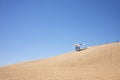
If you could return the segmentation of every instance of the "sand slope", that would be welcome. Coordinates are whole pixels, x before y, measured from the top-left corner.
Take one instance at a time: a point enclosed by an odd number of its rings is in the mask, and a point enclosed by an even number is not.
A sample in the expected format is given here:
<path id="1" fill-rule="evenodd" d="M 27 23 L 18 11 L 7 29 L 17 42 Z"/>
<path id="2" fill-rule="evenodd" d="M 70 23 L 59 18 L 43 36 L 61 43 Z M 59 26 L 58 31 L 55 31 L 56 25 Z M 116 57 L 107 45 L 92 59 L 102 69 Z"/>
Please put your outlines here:
<path id="1" fill-rule="evenodd" d="M 21 63 L 16 64 L 0 68 L 0 80 L 120 80 L 120 43 L 111 43 L 113 44 L 108 44 L 92 47 L 82 51 L 76 52 L 67 53 L 62 55 L 46 59 L 33 61 Z"/>

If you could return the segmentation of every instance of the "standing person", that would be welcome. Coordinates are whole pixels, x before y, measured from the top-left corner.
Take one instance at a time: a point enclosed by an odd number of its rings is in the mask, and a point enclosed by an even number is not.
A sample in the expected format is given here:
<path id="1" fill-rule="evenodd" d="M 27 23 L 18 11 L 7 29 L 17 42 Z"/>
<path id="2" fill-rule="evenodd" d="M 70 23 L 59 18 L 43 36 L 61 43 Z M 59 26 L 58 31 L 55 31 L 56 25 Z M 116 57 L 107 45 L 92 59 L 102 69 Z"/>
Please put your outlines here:
<path id="1" fill-rule="evenodd" d="M 120 41 L 115 41 L 118 43 Z"/>

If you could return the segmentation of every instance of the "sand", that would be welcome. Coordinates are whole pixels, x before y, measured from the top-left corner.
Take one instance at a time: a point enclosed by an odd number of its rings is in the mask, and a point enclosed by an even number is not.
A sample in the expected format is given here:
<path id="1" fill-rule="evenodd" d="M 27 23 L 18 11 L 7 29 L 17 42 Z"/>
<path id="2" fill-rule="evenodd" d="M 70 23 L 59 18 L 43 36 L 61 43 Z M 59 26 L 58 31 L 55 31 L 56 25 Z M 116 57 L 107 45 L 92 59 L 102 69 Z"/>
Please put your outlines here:
<path id="1" fill-rule="evenodd" d="M 110 43 L 112 44 L 107 44 L 91 47 L 90 47 L 87 49 L 80 51 L 76 52 L 76 51 L 68 53 L 63 54 L 55 57 L 39 60 L 32 61 L 20 63 L 15 64 L 3 67 L 0 67 L 0 80 L 120 80 L 120 43 Z"/>

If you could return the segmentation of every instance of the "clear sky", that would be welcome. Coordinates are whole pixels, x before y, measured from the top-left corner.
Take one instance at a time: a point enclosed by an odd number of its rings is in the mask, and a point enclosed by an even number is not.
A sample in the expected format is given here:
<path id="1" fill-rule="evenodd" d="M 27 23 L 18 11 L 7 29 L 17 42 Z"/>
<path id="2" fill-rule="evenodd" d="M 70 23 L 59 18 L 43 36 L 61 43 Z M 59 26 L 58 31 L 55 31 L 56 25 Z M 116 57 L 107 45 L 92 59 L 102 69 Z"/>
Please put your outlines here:
<path id="1" fill-rule="evenodd" d="M 76 43 L 85 43 L 91 46 L 102 44 L 106 42 L 113 42 L 119 40 L 120 40 L 120 0 L 0 0 L 0 66 L 2 66 L 19 62 L 27 61 L 31 60 L 35 60 L 43 58 L 47 58 L 53 56 L 59 55 L 64 53 L 73 51 L 74 49 L 73 44 Z"/>

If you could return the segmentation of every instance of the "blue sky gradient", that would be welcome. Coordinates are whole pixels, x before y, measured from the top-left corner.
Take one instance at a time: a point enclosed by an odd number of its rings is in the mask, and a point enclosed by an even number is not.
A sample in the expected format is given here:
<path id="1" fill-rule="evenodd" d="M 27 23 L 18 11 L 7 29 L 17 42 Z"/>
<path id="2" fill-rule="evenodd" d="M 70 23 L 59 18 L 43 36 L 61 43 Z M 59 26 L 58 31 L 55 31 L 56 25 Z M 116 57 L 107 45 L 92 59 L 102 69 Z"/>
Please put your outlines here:
<path id="1" fill-rule="evenodd" d="M 106 42 L 113 42 L 119 40 L 120 40 L 120 0 L 0 0 L 0 66 L 2 66 L 19 62 L 33 60 L 59 55 L 64 53 L 73 51 L 74 49 L 73 44 L 76 43 L 85 43 L 89 45 L 90 46 L 102 44 Z"/>

